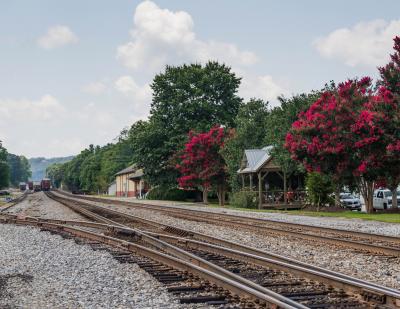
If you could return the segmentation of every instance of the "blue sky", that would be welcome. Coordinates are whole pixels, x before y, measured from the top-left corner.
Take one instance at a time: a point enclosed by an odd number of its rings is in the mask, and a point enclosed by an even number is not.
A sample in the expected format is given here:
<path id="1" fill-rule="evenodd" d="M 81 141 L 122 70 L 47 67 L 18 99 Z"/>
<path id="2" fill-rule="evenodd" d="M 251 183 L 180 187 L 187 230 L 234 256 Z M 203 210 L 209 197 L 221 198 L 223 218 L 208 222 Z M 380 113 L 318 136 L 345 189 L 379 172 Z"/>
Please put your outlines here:
<path id="1" fill-rule="evenodd" d="M 10 152 L 32 156 L 59 156 L 75 154 L 91 143 L 103 145 L 116 137 L 121 129 L 147 116 L 151 99 L 149 84 L 153 76 L 167 64 L 179 64 L 185 62 L 202 62 L 213 59 L 228 63 L 244 79 L 239 94 L 246 99 L 253 96 L 269 100 L 273 106 L 277 104 L 276 96 L 282 94 L 288 95 L 320 88 L 330 80 L 340 81 L 350 77 L 368 75 L 377 76 L 376 66 L 385 63 L 391 48 L 393 35 L 400 34 L 400 1 L 221 1 L 152 1 L 46 0 L 34 1 L 10 0 L 0 2 L 0 138 Z"/>

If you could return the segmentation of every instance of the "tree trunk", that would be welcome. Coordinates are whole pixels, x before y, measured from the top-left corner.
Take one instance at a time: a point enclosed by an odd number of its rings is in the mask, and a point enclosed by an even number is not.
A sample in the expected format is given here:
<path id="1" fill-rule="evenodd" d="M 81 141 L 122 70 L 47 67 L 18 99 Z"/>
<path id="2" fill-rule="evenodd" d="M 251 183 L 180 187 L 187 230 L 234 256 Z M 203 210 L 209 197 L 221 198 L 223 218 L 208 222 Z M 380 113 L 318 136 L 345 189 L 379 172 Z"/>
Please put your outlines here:
<path id="1" fill-rule="evenodd" d="M 392 195 L 392 209 L 397 209 L 398 205 L 397 198 L 397 185 L 396 187 L 392 187 L 391 189 Z"/>
<path id="2" fill-rule="evenodd" d="M 340 196 L 340 185 L 337 185 L 335 188 L 335 206 L 337 207 L 341 207 Z"/>
<path id="3" fill-rule="evenodd" d="M 203 202 L 204 204 L 208 204 L 208 188 L 203 188 Z"/>
<path id="4" fill-rule="evenodd" d="M 262 207 L 263 202 L 262 185 L 262 177 L 261 172 L 262 171 L 258 172 L 258 183 L 259 181 L 258 190 L 258 199 L 259 197 L 258 205 L 258 209 L 261 209 Z"/>
<path id="5" fill-rule="evenodd" d="M 287 176 L 285 171 L 283 171 L 283 176 L 284 192 L 284 197 L 283 201 L 285 205 L 286 204 L 288 203 L 287 194 Z"/>
<path id="6" fill-rule="evenodd" d="M 219 206 L 223 207 L 224 205 L 225 207 L 225 186 L 226 185 L 222 184 L 218 186 L 218 192 Z"/>
<path id="7" fill-rule="evenodd" d="M 367 213 L 372 213 L 374 212 L 373 203 L 373 198 L 374 182 L 372 181 L 368 181 L 361 179 L 360 186 L 361 193 L 363 197 Z"/>

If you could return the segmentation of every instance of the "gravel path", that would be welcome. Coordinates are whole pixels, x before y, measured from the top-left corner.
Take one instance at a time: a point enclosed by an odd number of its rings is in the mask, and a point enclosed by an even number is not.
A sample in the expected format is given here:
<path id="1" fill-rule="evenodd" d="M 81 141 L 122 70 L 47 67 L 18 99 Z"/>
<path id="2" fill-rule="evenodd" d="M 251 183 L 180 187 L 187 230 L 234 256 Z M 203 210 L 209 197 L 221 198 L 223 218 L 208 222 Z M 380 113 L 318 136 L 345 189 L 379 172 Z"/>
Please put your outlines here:
<path id="1" fill-rule="evenodd" d="M 378 283 L 383 285 L 400 289 L 400 258 L 395 258 L 365 254 L 346 248 L 337 248 L 332 245 L 280 236 L 257 235 L 255 232 L 247 232 L 240 229 L 237 230 L 193 221 L 173 218 L 156 212 L 143 209 L 130 209 L 123 206 L 109 205 L 102 203 L 86 201 L 87 202 L 109 207 L 118 210 L 169 225 L 222 238 L 227 240 L 234 241 L 250 246 L 274 253 L 294 258 L 301 261 L 344 273 L 366 280 Z"/>
<path id="2" fill-rule="evenodd" d="M 120 264 L 108 253 L 104 251 L 95 251 L 86 245 L 78 245 L 72 240 L 64 239 L 60 236 L 47 233 L 35 228 L 0 224 L 0 308 L 96 308 L 210 308 L 204 305 L 180 305 L 178 300 L 166 291 L 165 287 L 135 264 Z M 46 218 L 78 220 L 84 218 L 69 209 L 45 196 L 42 191 L 28 196 L 25 201 L 9 209 L 14 213 L 19 213 L 31 216 L 42 216 Z"/>
<path id="3" fill-rule="evenodd" d="M 388 223 L 370 220 L 354 219 L 331 217 L 315 217 L 280 213 L 245 211 L 232 209 L 220 208 L 213 208 L 202 206 L 198 206 L 194 203 L 185 203 L 165 201 L 140 200 L 133 198 L 116 198 L 110 197 L 109 199 L 121 200 L 133 202 L 137 203 L 150 204 L 162 206 L 198 210 L 216 213 L 222 213 L 265 219 L 273 220 L 281 222 L 287 222 L 334 228 L 370 233 L 396 236 L 400 237 L 400 224 L 392 223 Z"/>

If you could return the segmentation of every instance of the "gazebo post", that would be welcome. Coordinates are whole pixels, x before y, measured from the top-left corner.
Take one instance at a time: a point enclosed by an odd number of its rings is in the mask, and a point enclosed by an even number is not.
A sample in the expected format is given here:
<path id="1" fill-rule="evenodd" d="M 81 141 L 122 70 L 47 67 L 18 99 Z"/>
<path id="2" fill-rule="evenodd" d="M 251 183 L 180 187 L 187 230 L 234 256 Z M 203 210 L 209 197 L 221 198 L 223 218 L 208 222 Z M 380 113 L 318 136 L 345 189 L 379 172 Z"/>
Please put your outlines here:
<path id="1" fill-rule="evenodd" d="M 263 204 L 262 197 L 262 182 L 261 171 L 259 171 L 258 174 L 258 185 L 259 201 L 259 207 L 257 208 L 261 209 L 262 207 L 262 202 Z"/>
<path id="2" fill-rule="evenodd" d="M 249 173 L 250 183 L 250 191 L 254 190 L 253 189 L 252 177 L 252 173 Z"/>
<path id="3" fill-rule="evenodd" d="M 244 189 L 245 185 L 245 181 L 243 173 L 241 176 L 242 182 L 242 189 Z"/>
<path id="4" fill-rule="evenodd" d="M 284 191 L 284 203 L 287 204 L 287 180 L 286 173 L 287 172 L 283 171 L 283 175 Z"/>

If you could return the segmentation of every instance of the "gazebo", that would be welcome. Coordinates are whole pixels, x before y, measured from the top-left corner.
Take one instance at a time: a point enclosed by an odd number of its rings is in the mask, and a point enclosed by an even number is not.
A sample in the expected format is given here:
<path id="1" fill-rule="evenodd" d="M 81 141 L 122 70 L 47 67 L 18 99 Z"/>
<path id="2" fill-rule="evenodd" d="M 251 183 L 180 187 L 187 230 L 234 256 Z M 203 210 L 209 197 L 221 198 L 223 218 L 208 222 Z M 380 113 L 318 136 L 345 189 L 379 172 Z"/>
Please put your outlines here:
<path id="1" fill-rule="evenodd" d="M 302 185 L 302 181 L 301 177 L 292 175 L 288 176 L 276 161 L 271 154 L 273 146 L 268 146 L 261 149 L 249 149 L 245 150 L 238 173 L 241 177 L 243 190 L 248 186 L 250 190 L 258 192 L 259 202 L 259 209 L 264 208 L 276 208 L 280 209 L 295 208 L 300 208 L 305 195 L 305 191 L 301 189 Z"/>

